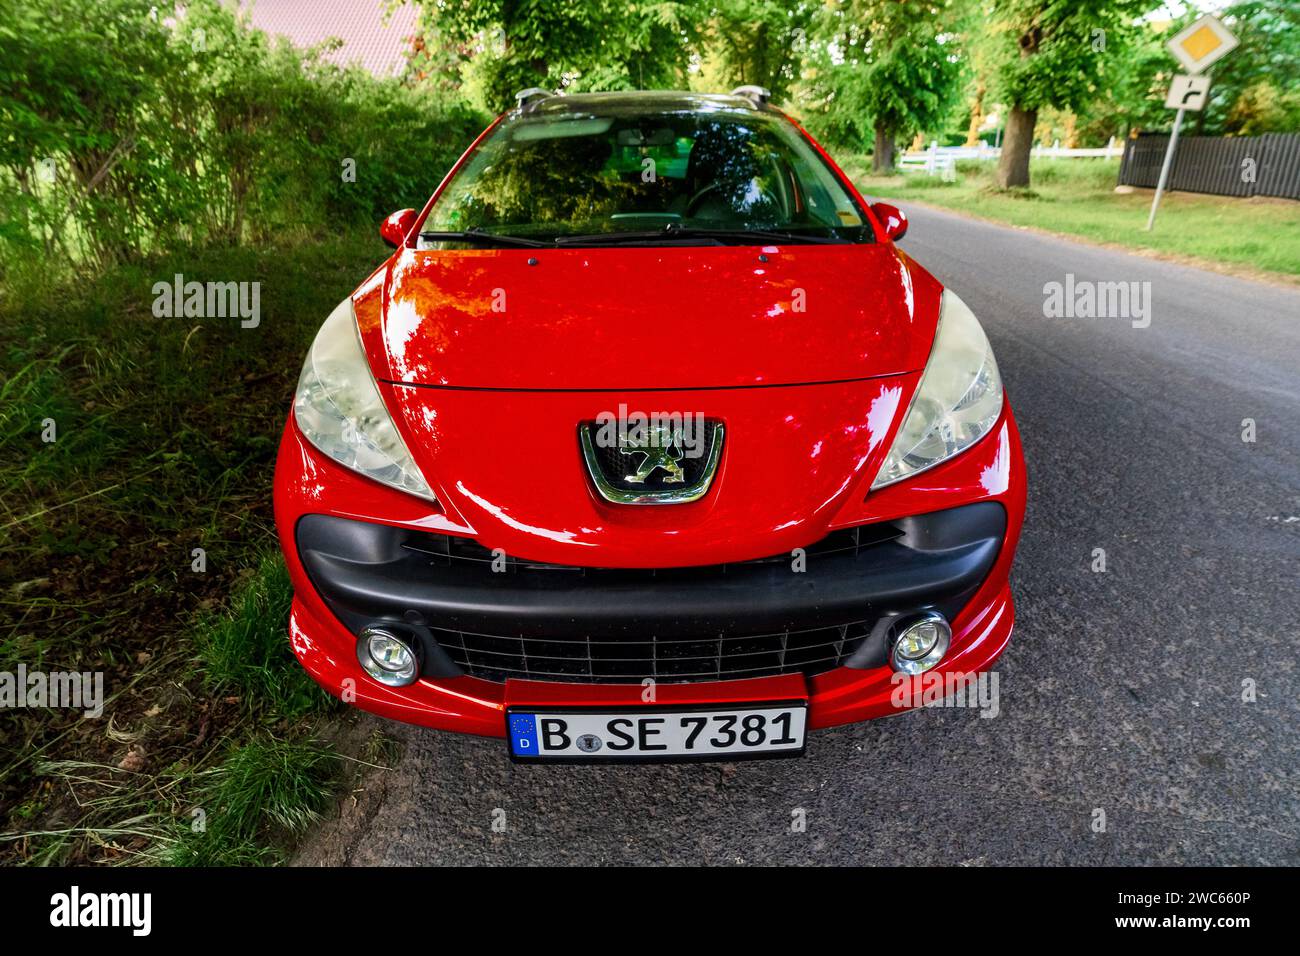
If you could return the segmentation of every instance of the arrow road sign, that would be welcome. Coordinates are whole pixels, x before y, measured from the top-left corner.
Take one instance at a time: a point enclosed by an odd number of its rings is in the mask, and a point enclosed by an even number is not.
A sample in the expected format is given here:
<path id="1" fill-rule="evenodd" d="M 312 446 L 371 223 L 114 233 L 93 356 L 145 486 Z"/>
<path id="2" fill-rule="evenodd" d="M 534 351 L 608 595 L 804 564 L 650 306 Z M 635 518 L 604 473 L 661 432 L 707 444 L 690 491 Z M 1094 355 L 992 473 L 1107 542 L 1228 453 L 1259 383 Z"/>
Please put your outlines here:
<path id="1" fill-rule="evenodd" d="M 1179 74 L 1173 78 L 1165 104 L 1168 109 L 1200 111 L 1204 107 L 1211 82 L 1209 76 Z"/>
<path id="2" fill-rule="evenodd" d="M 1168 42 L 1167 48 L 1189 73 L 1198 74 L 1236 47 L 1239 42 L 1227 28 L 1215 16 L 1206 14 L 1181 31 Z"/>

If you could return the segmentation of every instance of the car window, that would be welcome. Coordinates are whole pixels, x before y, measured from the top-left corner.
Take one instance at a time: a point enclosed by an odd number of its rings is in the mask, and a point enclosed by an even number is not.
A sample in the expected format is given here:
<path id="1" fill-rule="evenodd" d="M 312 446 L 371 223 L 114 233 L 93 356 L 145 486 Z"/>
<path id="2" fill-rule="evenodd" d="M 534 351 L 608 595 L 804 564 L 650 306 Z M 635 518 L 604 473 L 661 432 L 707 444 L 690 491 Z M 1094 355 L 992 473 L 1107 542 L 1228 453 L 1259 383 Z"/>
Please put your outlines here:
<path id="1" fill-rule="evenodd" d="M 861 242 L 873 240 L 862 211 L 825 162 L 793 125 L 777 115 L 741 110 L 644 112 L 602 116 L 583 113 L 521 117 L 503 122 L 484 140 L 440 195 L 422 229 L 427 232 L 474 230 L 543 239 L 571 236 L 652 230 L 672 224 L 703 229 L 738 231 L 763 230 Z"/>

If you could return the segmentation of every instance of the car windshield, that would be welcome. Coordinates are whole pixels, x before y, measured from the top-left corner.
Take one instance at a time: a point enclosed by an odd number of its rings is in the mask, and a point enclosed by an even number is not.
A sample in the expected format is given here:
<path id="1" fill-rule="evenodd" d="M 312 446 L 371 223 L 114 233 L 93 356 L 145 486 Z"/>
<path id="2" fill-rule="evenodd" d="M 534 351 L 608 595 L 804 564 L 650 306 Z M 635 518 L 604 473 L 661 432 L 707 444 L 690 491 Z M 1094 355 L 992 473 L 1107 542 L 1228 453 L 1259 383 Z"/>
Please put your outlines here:
<path id="1" fill-rule="evenodd" d="M 490 242 L 493 235 L 585 244 L 682 242 L 771 243 L 779 236 L 802 241 L 871 242 L 872 235 L 861 209 L 824 160 L 792 124 L 778 115 L 738 109 L 575 112 L 521 117 L 505 121 L 483 141 L 437 199 L 422 229 L 424 248 L 461 247 L 445 233 L 473 233 L 478 240 Z"/>

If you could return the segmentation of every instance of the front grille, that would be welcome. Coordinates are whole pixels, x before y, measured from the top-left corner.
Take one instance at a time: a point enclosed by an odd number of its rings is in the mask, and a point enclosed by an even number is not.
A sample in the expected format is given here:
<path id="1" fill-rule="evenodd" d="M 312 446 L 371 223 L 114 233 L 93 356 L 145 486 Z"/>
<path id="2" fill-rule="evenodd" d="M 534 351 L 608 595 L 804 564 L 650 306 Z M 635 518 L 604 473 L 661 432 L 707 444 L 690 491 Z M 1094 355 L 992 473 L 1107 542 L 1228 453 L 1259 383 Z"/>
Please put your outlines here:
<path id="1" fill-rule="evenodd" d="M 797 673 L 813 676 L 838 666 L 862 644 L 870 629 L 866 622 L 845 625 L 747 636 L 721 635 L 714 637 L 651 636 L 644 639 L 578 638 L 561 640 L 500 636 L 431 628 L 436 641 L 467 674 L 499 683 L 509 678 L 545 681 L 596 683 L 638 683 L 647 678 L 669 683 L 742 679 Z"/>
<path id="2" fill-rule="evenodd" d="M 722 576 L 762 565 L 790 564 L 795 558 L 790 552 L 736 563 L 657 569 L 633 569 L 603 568 L 536 562 L 495 553 L 472 538 L 425 532 L 405 541 L 402 547 L 425 558 L 431 567 L 454 567 L 487 569 L 495 563 L 495 569 L 510 574 L 539 571 L 561 573 L 613 583 L 651 578 L 663 582 L 676 577 L 697 581 L 702 576 Z M 806 560 L 836 556 L 856 555 L 861 551 L 900 537 L 903 532 L 894 524 L 880 523 L 839 530 L 804 549 Z"/>
<path id="3" fill-rule="evenodd" d="M 508 678 L 587 683 L 636 683 L 647 678 L 668 682 L 697 682 L 802 673 L 809 677 L 837 667 L 860 646 L 870 630 L 870 622 L 858 621 L 832 626 L 754 634 L 682 634 L 678 632 L 634 638 L 593 635 L 564 638 L 490 634 L 430 627 L 436 641 L 466 674 L 498 682 Z M 698 581 L 702 576 L 721 577 L 761 565 L 788 564 L 794 559 L 788 553 L 731 564 L 659 569 L 595 568 L 535 562 L 497 555 L 471 538 L 426 533 L 403 545 L 425 557 L 432 566 L 487 570 L 495 560 L 504 573 L 570 575 L 610 585 L 653 579 L 666 587 L 675 578 Z M 891 524 L 880 524 L 837 531 L 806 549 L 805 561 L 850 554 L 898 537 L 902 532 Z"/>

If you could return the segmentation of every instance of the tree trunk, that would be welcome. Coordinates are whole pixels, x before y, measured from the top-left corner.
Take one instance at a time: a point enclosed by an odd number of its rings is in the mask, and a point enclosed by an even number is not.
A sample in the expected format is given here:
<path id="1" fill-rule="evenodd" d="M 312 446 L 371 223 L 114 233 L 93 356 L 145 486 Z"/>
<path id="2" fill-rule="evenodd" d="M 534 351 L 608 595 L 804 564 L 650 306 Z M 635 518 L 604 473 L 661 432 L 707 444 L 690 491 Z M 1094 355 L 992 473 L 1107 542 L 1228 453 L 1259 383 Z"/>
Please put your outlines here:
<path id="1" fill-rule="evenodd" d="M 894 167 L 895 141 L 893 132 L 886 129 L 878 123 L 875 128 L 872 170 L 874 174 L 888 174 L 892 172 Z"/>
<path id="2" fill-rule="evenodd" d="M 983 80 L 978 80 L 975 95 L 971 103 L 971 117 L 964 146 L 973 147 L 979 145 L 979 130 L 984 118 L 983 104 L 986 93 L 986 86 Z"/>
<path id="3" fill-rule="evenodd" d="M 1038 110 L 1026 110 L 1013 106 L 1008 117 L 996 177 L 997 185 L 1001 188 L 1026 187 L 1030 184 L 1029 165 Z"/>

